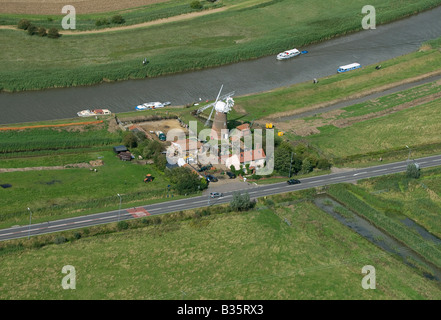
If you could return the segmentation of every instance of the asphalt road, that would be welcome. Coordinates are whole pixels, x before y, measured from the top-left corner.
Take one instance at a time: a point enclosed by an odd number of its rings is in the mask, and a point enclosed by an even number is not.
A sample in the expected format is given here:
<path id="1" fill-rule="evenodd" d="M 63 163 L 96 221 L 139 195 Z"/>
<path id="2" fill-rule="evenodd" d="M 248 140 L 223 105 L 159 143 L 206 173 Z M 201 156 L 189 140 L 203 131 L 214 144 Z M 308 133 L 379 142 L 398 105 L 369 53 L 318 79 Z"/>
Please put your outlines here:
<path id="1" fill-rule="evenodd" d="M 106 212 L 84 216 L 34 224 L 30 226 L 20 226 L 0 230 L 0 241 L 20 238 L 37 235 L 75 229 L 124 220 L 128 220 L 152 215 L 156 215 L 197 208 L 206 207 L 218 204 L 227 203 L 231 201 L 233 192 L 226 192 L 222 198 L 211 199 L 207 196 L 200 196 L 154 204 L 135 208 L 130 208 Z M 301 179 L 301 184 L 293 185 L 289 185 L 285 182 L 257 186 L 247 190 L 251 198 L 255 198 L 333 184 L 354 181 L 367 178 L 406 171 L 407 161 L 403 161 L 366 168 L 358 169 L 346 172 L 331 174 Z M 421 168 L 426 168 L 441 165 L 441 155 L 415 159 Z"/>

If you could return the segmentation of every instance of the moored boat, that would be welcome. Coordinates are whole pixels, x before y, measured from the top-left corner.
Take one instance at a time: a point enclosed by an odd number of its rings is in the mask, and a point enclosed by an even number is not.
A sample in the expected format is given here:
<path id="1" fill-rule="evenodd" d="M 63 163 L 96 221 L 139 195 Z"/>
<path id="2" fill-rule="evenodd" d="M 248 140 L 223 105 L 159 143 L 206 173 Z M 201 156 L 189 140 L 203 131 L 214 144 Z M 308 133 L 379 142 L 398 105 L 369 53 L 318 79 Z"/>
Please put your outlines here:
<path id="1" fill-rule="evenodd" d="M 91 109 L 87 109 L 79 112 L 76 114 L 80 117 L 96 116 L 101 115 L 110 115 L 111 113 L 111 111 L 107 109 L 97 109 L 89 110 Z"/>

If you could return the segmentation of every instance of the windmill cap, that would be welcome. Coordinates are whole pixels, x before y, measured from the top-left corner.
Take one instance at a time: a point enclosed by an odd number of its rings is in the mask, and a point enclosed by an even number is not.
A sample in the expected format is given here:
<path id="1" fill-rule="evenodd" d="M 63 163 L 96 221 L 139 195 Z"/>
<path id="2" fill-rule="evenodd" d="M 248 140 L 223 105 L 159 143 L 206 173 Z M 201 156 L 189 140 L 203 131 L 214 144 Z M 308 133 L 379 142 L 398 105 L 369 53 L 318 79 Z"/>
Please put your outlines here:
<path id="1" fill-rule="evenodd" d="M 215 105 L 215 110 L 219 112 L 225 112 L 226 110 L 226 103 L 222 101 L 218 101 Z"/>

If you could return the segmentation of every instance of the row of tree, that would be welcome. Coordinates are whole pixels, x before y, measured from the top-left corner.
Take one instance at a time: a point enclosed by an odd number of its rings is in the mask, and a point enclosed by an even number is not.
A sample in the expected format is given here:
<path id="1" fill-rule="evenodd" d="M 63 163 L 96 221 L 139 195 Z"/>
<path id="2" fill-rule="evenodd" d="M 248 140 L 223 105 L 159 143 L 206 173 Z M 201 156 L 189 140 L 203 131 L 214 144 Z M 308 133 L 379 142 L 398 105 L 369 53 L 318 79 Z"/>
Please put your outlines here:
<path id="1" fill-rule="evenodd" d="M 47 36 L 48 38 L 52 38 L 55 39 L 60 37 L 60 35 L 57 28 L 50 28 L 47 32 L 46 28 L 36 26 L 26 19 L 21 19 L 19 22 L 17 27 L 20 29 L 25 30 L 27 31 L 29 35 L 38 35 L 42 37 Z"/>

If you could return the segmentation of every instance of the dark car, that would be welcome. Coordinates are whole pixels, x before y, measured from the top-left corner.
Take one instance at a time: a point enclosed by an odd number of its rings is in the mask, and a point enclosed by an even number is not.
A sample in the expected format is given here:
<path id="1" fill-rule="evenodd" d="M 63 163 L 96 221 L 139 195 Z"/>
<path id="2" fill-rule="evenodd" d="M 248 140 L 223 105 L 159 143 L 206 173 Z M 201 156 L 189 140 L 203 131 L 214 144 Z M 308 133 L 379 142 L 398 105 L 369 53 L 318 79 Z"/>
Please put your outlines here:
<path id="1" fill-rule="evenodd" d="M 200 168 L 199 172 L 202 172 L 210 169 L 212 167 L 208 166 L 204 166 Z"/>
<path id="2" fill-rule="evenodd" d="M 286 182 L 290 185 L 295 184 L 299 184 L 301 183 L 300 180 L 295 179 L 291 179 Z"/>
<path id="3" fill-rule="evenodd" d="M 212 182 L 217 182 L 218 180 L 217 178 L 212 175 L 207 175 L 206 178 L 207 181 Z"/>
<path id="4" fill-rule="evenodd" d="M 233 179 L 236 178 L 236 174 L 235 174 L 232 172 L 229 171 L 225 173 L 231 178 L 229 179 Z"/>
<path id="5" fill-rule="evenodd" d="M 214 198 L 223 197 L 223 193 L 215 192 L 211 192 L 210 195 L 211 198 Z"/>

